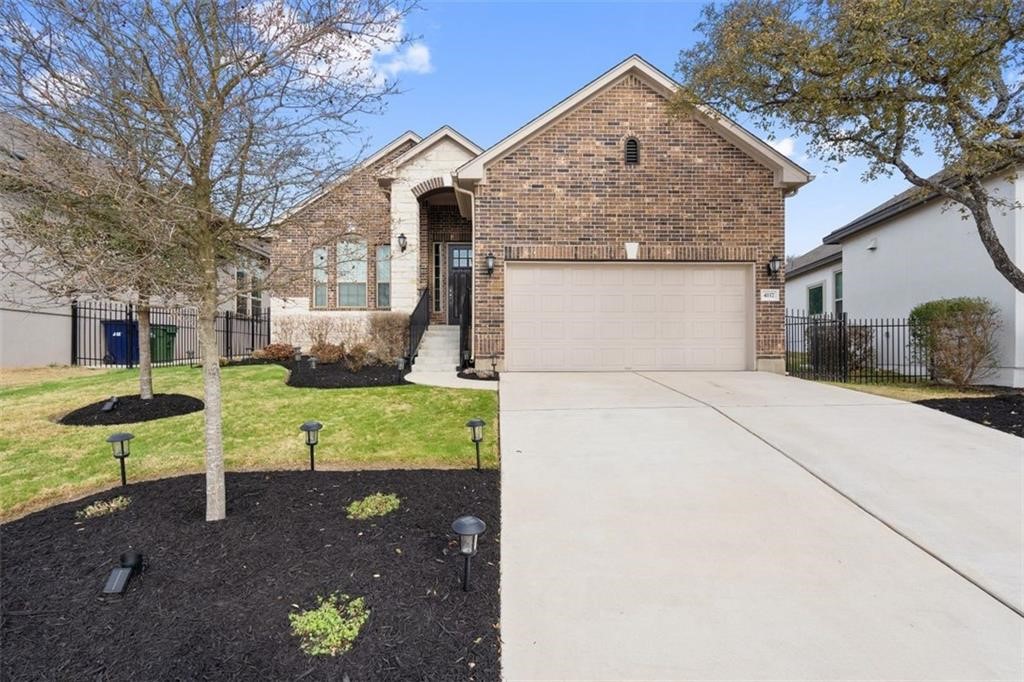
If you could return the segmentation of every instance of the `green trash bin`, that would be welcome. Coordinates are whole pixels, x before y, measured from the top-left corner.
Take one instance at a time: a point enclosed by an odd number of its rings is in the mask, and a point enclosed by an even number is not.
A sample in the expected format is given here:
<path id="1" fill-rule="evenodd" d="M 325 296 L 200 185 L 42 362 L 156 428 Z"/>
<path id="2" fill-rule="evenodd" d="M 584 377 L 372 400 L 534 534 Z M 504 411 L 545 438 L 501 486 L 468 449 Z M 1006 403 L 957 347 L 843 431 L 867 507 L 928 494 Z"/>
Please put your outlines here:
<path id="1" fill-rule="evenodd" d="M 151 326 L 150 334 L 151 358 L 153 363 L 170 362 L 174 360 L 174 350 L 177 331 L 176 325 L 157 324 Z"/>

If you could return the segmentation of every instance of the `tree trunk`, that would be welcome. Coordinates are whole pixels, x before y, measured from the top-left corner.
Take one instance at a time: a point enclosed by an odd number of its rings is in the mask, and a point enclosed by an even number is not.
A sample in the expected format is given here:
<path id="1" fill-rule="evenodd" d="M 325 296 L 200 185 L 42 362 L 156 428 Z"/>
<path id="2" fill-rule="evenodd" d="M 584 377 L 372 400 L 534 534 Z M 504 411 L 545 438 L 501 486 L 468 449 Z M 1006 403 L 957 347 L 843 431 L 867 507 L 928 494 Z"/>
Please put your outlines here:
<path id="1" fill-rule="evenodd" d="M 988 197 L 981 185 L 972 183 L 969 190 L 975 201 L 965 203 L 975 221 L 980 238 L 998 272 L 1014 286 L 1019 292 L 1024 292 L 1024 271 L 1014 263 L 1007 253 L 999 238 L 993 226 L 990 214 Z"/>
<path id="2" fill-rule="evenodd" d="M 203 377 L 205 406 L 204 411 L 205 436 L 206 492 L 206 520 L 211 522 L 226 519 L 226 498 L 222 432 L 222 414 L 219 353 L 215 324 L 217 310 L 215 296 L 208 294 L 200 306 L 198 323 L 200 349 L 202 356 Z"/>
<path id="3" fill-rule="evenodd" d="M 152 358 L 150 340 L 151 327 L 150 310 L 148 297 L 140 297 L 137 309 L 139 356 L 139 391 L 141 400 L 149 400 L 153 398 L 152 368 Z"/>

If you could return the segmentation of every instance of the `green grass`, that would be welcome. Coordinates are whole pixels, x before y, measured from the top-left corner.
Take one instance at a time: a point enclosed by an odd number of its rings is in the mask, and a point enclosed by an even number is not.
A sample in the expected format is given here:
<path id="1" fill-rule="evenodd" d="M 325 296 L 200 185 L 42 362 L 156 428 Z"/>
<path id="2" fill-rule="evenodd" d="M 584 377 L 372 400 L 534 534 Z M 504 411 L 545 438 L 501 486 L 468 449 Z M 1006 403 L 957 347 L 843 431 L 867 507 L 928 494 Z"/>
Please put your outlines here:
<path id="1" fill-rule="evenodd" d="M 922 382 L 872 383 L 850 382 L 824 382 L 837 386 L 872 394 L 911 402 L 930 399 L 990 397 L 998 393 L 988 389 L 976 388 L 959 389 L 950 385 Z"/>
<path id="2" fill-rule="evenodd" d="M 383 516 L 396 510 L 401 506 L 400 498 L 393 493 L 385 494 L 378 492 L 351 503 L 346 509 L 348 518 L 358 520 L 364 520 L 375 517 Z"/>
<path id="3" fill-rule="evenodd" d="M 475 466 L 475 454 L 464 422 L 478 415 L 495 427 L 487 429 L 482 450 L 485 466 L 497 467 L 497 398 L 494 392 L 437 388 L 413 385 L 359 389 L 298 389 L 284 385 L 286 370 L 276 365 L 227 367 L 222 369 L 225 462 L 228 471 L 307 468 L 309 454 L 297 426 L 313 418 L 324 423 L 316 453 L 318 469 L 457 468 Z M 127 464 L 129 482 L 203 471 L 203 412 L 118 427 L 76 427 L 59 425 L 54 421 L 71 410 L 113 395 L 137 394 L 137 370 L 91 372 L 55 370 L 39 373 L 36 381 L 27 382 L 16 373 L 5 373 L 0 394 L 0 518 L 8 519 L 51 504 L 118 485 L 118 470 L 105 439 L 112 432 L 126 430 L 135 434 Z M 155 369 L 154 386 L 157 393 L 182 393 L 202 397 L 200 371 L 185 366 Z"/>

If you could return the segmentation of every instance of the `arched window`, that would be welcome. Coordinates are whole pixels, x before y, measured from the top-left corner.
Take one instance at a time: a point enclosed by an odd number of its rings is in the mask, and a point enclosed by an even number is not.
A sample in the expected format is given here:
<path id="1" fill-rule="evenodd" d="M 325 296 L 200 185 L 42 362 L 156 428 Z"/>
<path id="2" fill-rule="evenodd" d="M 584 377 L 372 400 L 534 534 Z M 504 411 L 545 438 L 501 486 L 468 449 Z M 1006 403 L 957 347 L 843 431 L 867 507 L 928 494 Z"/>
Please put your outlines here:
<path id="1" fill-rule="evenodd" d="M 635 165 L 639 163 L 639 144 L 637 139 L 631 137 L 626 140 L 625 145 L 625 163 L 628 165 Z"/>

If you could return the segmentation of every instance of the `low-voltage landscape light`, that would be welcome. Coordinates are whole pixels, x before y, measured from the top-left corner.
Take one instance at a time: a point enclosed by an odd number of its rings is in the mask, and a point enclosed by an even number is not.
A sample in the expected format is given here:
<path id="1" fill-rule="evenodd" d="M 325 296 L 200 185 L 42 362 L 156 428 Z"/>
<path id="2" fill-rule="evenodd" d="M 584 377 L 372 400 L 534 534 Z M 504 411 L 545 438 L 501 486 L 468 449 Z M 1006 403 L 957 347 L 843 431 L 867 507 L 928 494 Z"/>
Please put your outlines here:
<path id="1" fill-rule="evenodd" d="M 309 448 L 310 458 L 310 471 L 315 471 L 315 448 L 318 443 L 318 434 L 323 426 L 320 422 L 314 421 L 308 421 L 299 426 L 299 430 L 305 433 L 305 438 L 306 444 Z"/>
<path id="2" fill-rule="evenodd" d="M 309 361 L 309 366 L 311 370 L 316 370 L 317 366 L 317 360 L 315 356 L 310 356 Z"/>
<path id="3" fill-rule="evenodd" d="M 478 471 L 481 469 L 480 448 L 480 444 L 483 439 L 483 429 L 486 424 L 481 418 L 475 418 L 468 421 L 465 425 L 469 428 L 472 441 L 475 445 L 476 451 L 476 467 Z"/>
<path id="4" fill-rule="evenodd" d="M 301 353 L 301 346 L 293 346 L 294 356 L 294 361 L 297 363 L 301 361 L 302 354 Z"/>
<path id="5" fill-rule="evenodd" d="M 113 457 L 119 461 L 120 465 L 121 486 L 126 486 L 126 477 L 125 460 L 130 454 L 130 440 L 134 438 L 133 434 L 129 433 L 120 432 L 113 434 L 106 439 L 111 445 Z"/>
<path id="6" fill-rule="evenodd" d="M 464 567 L 462 583 L 462 591 L 469 591 L 471 571 L 471 558 L 477 554 L 478 548 L 478 538 L 486 529 L 486 524 L 480 519 L 470 515 L 458 517 L 452 524 L 452 531 L 459 536 L 459 552 L 464 558 Z"/>

